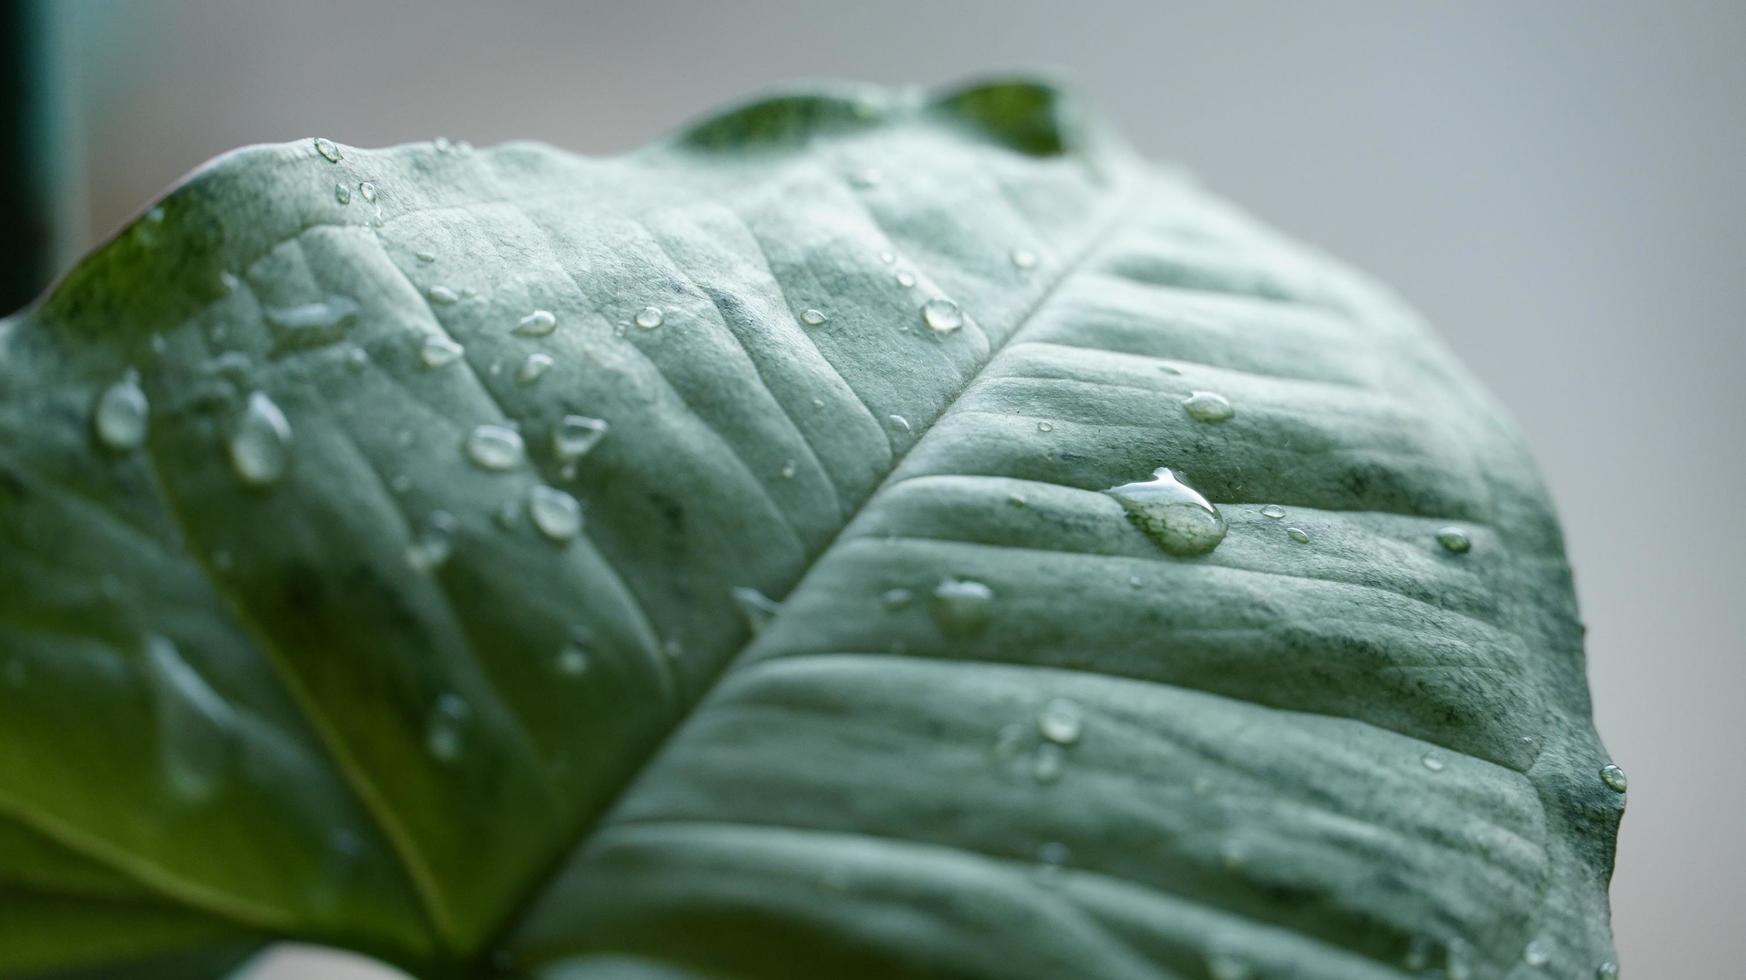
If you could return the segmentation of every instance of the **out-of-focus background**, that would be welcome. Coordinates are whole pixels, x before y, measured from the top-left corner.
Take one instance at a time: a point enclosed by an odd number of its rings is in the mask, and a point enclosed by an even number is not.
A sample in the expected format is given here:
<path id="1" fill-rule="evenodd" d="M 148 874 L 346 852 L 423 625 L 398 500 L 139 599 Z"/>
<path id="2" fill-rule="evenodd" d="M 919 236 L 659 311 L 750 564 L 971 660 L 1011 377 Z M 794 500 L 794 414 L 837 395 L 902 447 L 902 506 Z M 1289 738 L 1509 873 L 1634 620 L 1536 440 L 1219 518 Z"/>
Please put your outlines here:
<path id="1" fill-rule="evenodd" d="M 481 143 L 531 136 L 589 155 L 625 151 L 722 102 L 793 79 L 836 76 L 910 85 L 1033 66 L 1057 70 L 1149 153 L 1181 162 L 1252 211 L 1382 277 L 1414 301 L 1525 425 L 1564 519 L 1586 618 L 1597 723 L 1632 785 L 1613 891 L 1620 958 L 1628 975 L 1656 978 L 1739 977 L 1746 954 L 1739 902 L 1746 891 L 1746 771 L 1746 237 L 1746 5 L 1736 0 L 1634 4 L 1480 2 L 1257 4 L 890 1 L 836 7 L 816 0 L 643 0 L 631 4 L 172 0 L 130 3 L 64 0 L 37 9 L 48 58 L 32 70 L 44 112 L 31 129 L 49 139 L 57 265 L 96 242 L 188 169 L 235 145 L 319 135 L 364 146 L 449 136 Z M 277 956 L 260 977 L 351 977 L 356 969 L 300 953 Z"/>

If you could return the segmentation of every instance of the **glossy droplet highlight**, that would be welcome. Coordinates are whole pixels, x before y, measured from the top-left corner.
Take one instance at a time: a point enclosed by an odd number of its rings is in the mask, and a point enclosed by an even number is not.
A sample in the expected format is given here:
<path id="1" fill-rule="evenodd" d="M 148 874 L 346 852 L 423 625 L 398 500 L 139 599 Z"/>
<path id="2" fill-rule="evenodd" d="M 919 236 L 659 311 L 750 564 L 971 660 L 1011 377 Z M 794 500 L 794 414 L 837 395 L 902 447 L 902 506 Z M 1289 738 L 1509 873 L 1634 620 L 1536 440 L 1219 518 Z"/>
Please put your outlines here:
<path id="1" fill-rule="evenodd" d="M 465 746 L 465 734 L 471 718 L 471 712 L 464 700 L 452 693 L 446 693 L 438 698 L 430 713 L 426 733 L 426 747 L 431 756 L 441 762 L 452 762 L 460 756 Z"/>
<path id="2" fill-rule="evenodd" d="M 427 250 L 421 250 L 414 253 L 416 260 L 426 264 L 433 263 L 437 257 L 434 252 Z"/>
<path id="3" fill-rule="evenodd" d="M 450 305 L 458 301 L 458 296 L 452 288 L 442 285 L 434 285 L 427 290 L 427 296 L 432 303 L 438 305 Z"/>
<path id="4" fill-rule="evenodd" d="M 1286 511 L 1278 505 L 1270 504 L 1263 506 L 1260 510 L 1260 514 L 1268 519 L 1277 520 L 1283 519 L 1286 515 Z"/>
<path id="5" fill-rule="evenodd" d="M 452 553 L 454 538 L 460 522 L 453 516 L 445 511 L 437 510 L 428 514 L 406 551 L 406 559 L 409 566 L 418 571 L 430 571 L 446 563 Z"/>
<path id="6" fill-rule="evenodd" d="M 505 426 L 494 424 L 482 424 L 473 429 L 466 438 L 464 449 L 469 459 L 480 468 L 497 471 L 506 470 L 518 465 L 523 459 L 525 450 L 522 438 L 516 431 Z"/>
<path id="7" fill-rule="evenodd" d="M 377 192 L 376 185 L 368 181 L 359 184 L 359 193 L 363 200 L 370 203 L 374 203 L 377 198 Z"/>
<path id="8" fill-rule="evenodd" d="M 826 323 L 828 319 L 826 315 L 817 309 L 806 309 L 801 315 L 801 319 L 807 326 L 820 326 Z"/>
<path id="9" fill-rule="evenodd" d="M 912 433 L 912 427 L 908 420 L 902 415 L 894 414 L 887 417 L 888 421 L 893 428 L 905 434 Z"/>
<path id="10" fill-rule="evenodd" d="M 1160 467 L 1153 472 L 1153 480 L 1122 485 L 1104 491 L 1121 502 L 1130 520 L 1169 554 L 1180 556 L 1200 555 L 1213 551 L 1226 535 L 1227 525 L 1217 509 L 1198 492 L 1178 480 L 1168 467 Z"/>
<path id="11" fill-rule="evenodd" d="M 336 144 L 325 138 L 315 138 L 314 143 L 315 150 L 324 158 L 330 162 L 339 162 L 342 158 L 342 153 Z"/>
<path id="12" fill-rule="evenodd" d="M 913 288 L 917 283 L 917 279 L 914 273 L 908 270 L 900 270 L 895 275 L 895 279 L 898 285 L 903 288 Z"/>
<path id="13" fill-rule="evenodd" d="M 1307 544 L 1310 540 L 1309 534 L 1304 530 L 1298 527 L 1292 526 L 1286 528 L 1286 533 L 1291 540 L 1300 544 Z"/>
<path id="14" fill-rule="evenodd" d="M 792 479 L 796 476 L 798 471 L 796 461 L 789 460 L 784 462 L 779 472 L 782 479 Z"/>
<path id="15" fill-rule="evenodd" d="M 1195 391 L 1180 402 L 1189 416 L 1197 421 L 1206 422 L 1221 422 L 1230 419 L 1235 414 L 1231 404 L 1223 395 L 1214 392 L 1202 391 Z"/>
<path id="16" fill-rule="evenodd" d="M 1427 752 L 1421 756 L 1421 763 L 1428 770 L 1435 772 L 1441 772 L 1445 767 L 1445 762 L 1442 757 L 1432 752 Z"/>
<path id="17" fill-rule="evenodd" d="M 1530 966 L 1539 967 L 1549 964 L 1551 960 L 1551 952 L 1549 944 L 1542 938 L 1535 938 L 1527 943 L 1523 949 L 1522 958 L 1523 962 Z"/>
<path id="18" fill-rule="evenodd" d="M 553 664 L 559 674 L 570 677 L 580 677 L 592 667 L 592 650 L 589 636 L 586 630 L 578 628 L 572 635 L 568 642 L 561 648 Z"/>
<path id="19" fill-rule="evenodd" d="M 1452 553 L 1459 554 L 1467 553 L 1471 548 L 1471 541 L 1467 533 L 1461 527 L 1449 526 L 1439 529 L 1436 533 L 1436 537 L 1440 545 L 1446 550 Z"/>
<path id="20" fill-rule="evenodd" d="M 1051 742 L 1062 745 L 1071 745 L 1079 739 L 1082 728 L 1081 713 L 1078 704 L 1066 698 L 1055 698 L 1046 703 L 1037 716 L 1037 727 L 1042 736 Z"/>
<path id="21" fill-rule="evenodd" d="M 515 377 L 518 384 L 529 385 L 539 380 L 555 363 L 554 359 L 548 354 L 538 352 L 529 355 L 518 368 Z"/>
<path id="22" fill-rule="evenodd" d="M 554 331 L 557 324 L 557 319 L 553 313 L 544 309 L 537 309 L 518 320 L 513 332 L 521 336 L 545 336 L 550 334 Z"/>
<path id="23" fill-rule="evenodd" d="M 100 441 L 110 449 L 121 451 L 134 449 L 143 443 L 149 424 L 149 402 L 139 383 L 137 372 L 130 369 L 121 379 L 104 390 L 98 398 L 93 414 L 93 427 Z"/>
<path id="24" fill-rule="evenodd" d="M 1020 248 L 1013 250 L 1010 254 L 1010 261 L 1017 269 L 1026 270 L 1034 268 L 1038 263 L 1038 257 L 1036 253 L 1027 249 Z"/>
<path id="25" fill-rule="evenodd" d="M 1052 423 L 1048 421 L 1039 421 L 1036 426 L 1039 432 L 1047 433 L 1053 431 L 1054 427 Z"/>
<path id="26" fill-rule="evenodd" d="M 894 252 L 887 250 L 883 250 L 878 253 L 879 260 L 885 264 L 895 264 L 897 257 Z"/>
<path id="27" fill-rule="evenodd" d="M 640 328 L 646 330 L 652 330 L 661 326 L 664 321 L 664 312 L 657 306 L 646 306 L 637 312 L 634 318 L 634 323 Z"/>
<path id="28" fill-rule="evenodd" d="M 1617 963 L 1609 960 L 1601 963 L 1596 969 L 1595 974 L 1596 980 L 1618 980 L 1620 974 L 1620 970 Z"/>
<path id="29" fill-rule="evenodd" d="M 780 611 L 780 604 L 755 589 L 747 587 L 736 587 L 731 590 L 732 597 L 754 636 L 761 633 Z"/>
<path id="30" fill-rule="evenodd" d="M 992 618 L 994 592 L 988 585 L 977 581 L 946 578 L 933 590 L 930 606 L 930 612 L 936 624 L 945 635 L 956 638 L 970 636 L 982 630 Z"/>
<path id="31" fill-rule="evenodd" d="M 566 415 L 559 422 L 552 432 L 552 449 L 555 456 L 562 462 L 572 462 L 589 453 L 608 434 L 609 426 L 604 420 L 577 415 Z"/>
<path id="32" fill-rule="evenodd" d="M 335 185 L 335 197 L 337 202 L 342 205 L 349 204 L 352 198 L 352 193 L 348 185 L 342 184 Z"/>
<path id="33" fill-rule="evenodd" d="M 438 368 L 453 363 L 464 355 L 464 347 L 446 336 L 430 335 L 423 340 L 420 350 L 420 359 L 427 368 Z"/>
<path id="34" fill-rule="evenodd" d="M 243 412 L 236 422 L 228 442 L 229 453 L 234 471 L 243 482 L 252 486 L 265 486 L 276 482 L 284 476 L 290 465 L 292 433 L 290 424 L 281 410 L 266 394 L 257 391 L 250 395 Z"/>
<path id="35" fill-rule="evenodd" d="M 886 611 L 895 611 L 908 606 L 914 598 L 911 590 L 904 588 L 894 588 L 884 591 L 880 596 L 880 604 Z"/>
<path id="36" fill-rule="evenodd" d="M 538 530 L 550 540 L 561 543 L 570 541 L 579 534 L 583 521 L 580 504 L 573 496 L 561 490 L 543 485 L 536 485 L 530 491 L 528 501 L 529 516 Z"/>
<path id="37" fill-rule="evenodd" d="M 1602 782 L 1610 789 L 1618 793 L 1625 793 L 1628 788 L 1628 782 L 1625 772 L 1618 766 L 1614 764 L 1609 764 L 1601 768 L 1600 775 Z"/>
<path id="38" fill-rule="evenodd" d="M 959 329 L 963 324 L 963 315 L 957 304 L 950 300 L 936 297 L 923 304 L 921 311 L 923 321 L 928 328 L 938 334 L 949 334 Z"/>

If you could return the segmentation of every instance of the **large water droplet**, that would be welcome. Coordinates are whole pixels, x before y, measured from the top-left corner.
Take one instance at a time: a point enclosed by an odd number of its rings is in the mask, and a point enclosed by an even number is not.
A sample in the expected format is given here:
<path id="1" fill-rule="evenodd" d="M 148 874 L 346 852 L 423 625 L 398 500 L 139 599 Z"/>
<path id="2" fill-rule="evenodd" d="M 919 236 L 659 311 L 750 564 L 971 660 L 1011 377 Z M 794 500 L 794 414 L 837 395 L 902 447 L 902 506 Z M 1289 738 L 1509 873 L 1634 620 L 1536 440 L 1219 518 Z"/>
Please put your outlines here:
<path id="1" fill-rule="evenodd" d="M 349 204 L 352 198 L 352 193 L 349 187 L 345 184 L 337 184 L 335 187 L 335 197 L 337 202 L 342 205 Z"/>
<path id="2" fill-rule="evenodd" d="M 1628 788 L 1628 782 L 1625 772 L 1618 766 L 1614 764 L 1608 764 L 1600 769 L 1600 776 L 1604 784 L 1610 789 L 1618 793 L 1625 793 Z"/>
<path id="3" fill-rule="evenodd" d="M 1212 552 L 1224 538 L 1228 527 L 1217 509 L 1198 492 L 1178 480 L 1168 467 L 1154 469 L 1153 480 L 1122 485 L 1105 491 L 1122 504 L 1132 522 L 1149 536 L 1166 552 L 1178 556 L 1192 556 Z"/>
<path id="4" fill-rule="evenodd" d="M 145 638 L 145 660 L 156 720 L 156 734 L 161 764 L 173 794 L 192 803 L 211 799 L 224 779 L 231 762 L 236 732 L 236 715 L 222 697 L 181 656 L 174 643 L 163 637 L 154 635 Z"/>
<path id="5" fill-rule="evenodd" d="M 137 372 L 129 369 L 120 380 L 105 389 L 99 397 L 93 413 L 93 427 L 98 437 L 105 446 L 118 451 L 130 450 L 139 446 L 144 440 L 149 424 L 149 401 L 140 385 Z"/>
<path id="6" fill-rule="evenodd" d="M 460 524 L 454 516 L 444 511 L 436 510 L 428 514 L 417 534 L 406 550 L 406 559 L 409 566 L 418 571 L 429 571 L 439 567 L 446 562 L 452 553 L 454 536 Z"/>
<path id="7" fill-rule="evenodd" d="M 949 637 L 963 637 L 975 634 L 985 627 L 992 617 L 994 593 L 990 587 L 978 581 L 946 578 L 933 590 L 930 611 L 941 631 Z"/>
<path id="8" fill-rule="evenodd" d="M 359 193 L 365 202 L 374 203 L 377 198 L 377 187 L 371 182 L 365 181 L 359 184 Z"/>
<path id="9" fill-rule="evenodd" d="M 801 319 L 807 326 L 820 326 L 826 323 L 828 318 L 825 314 L 816 309 L 806 309 L 801 315 Z"/>
<path id="10" fill-rule="evenodd" d="M 446 336 L 438 335 L 429 335 L 423 340 L 420 351 L 420 359 L 427 368 L 438 368 L 456 362 L 464 353 L 464 347 Z"/>
<path id="11" fill-rule="evenodd" d="M 1534 938 L 1525 945 L 1522 955 L 1523 962 L 1530 966 L 1539 967 L 1549 964 L 1551 957 L 1551 950 L 1547 941 L 1542 938 Z"/>
<path id="12" fill-rule="evenodd" d="M 1467 533 L 1461 528 L 1453 526 L 1449 526 L 1439 529 L 1436 533 L 1436 538 L 1443 548 L 1452 553 L 1461 554 L 1468 552 L 1471 547 L 1471 541 Z"/>
<path id="13" fill-rule="evenodd" d="M 330 162 L 336 163 L 342 159 L 342 154 L 338 146 L 326 138 L 315 138 L 314 143 L 315 148 L 319 154 Z"/>
<path id="14" fill-rule="evenodd" d="M 888 415 L 888 422 L 896 429 L 903 433 L 908 434 L 912 432 L 912 428 L 911 424 L 904 416 L 897 414 Z"/>
<path id="15" fill-rule="evenodd" d="M 1446 764 L 1443 758 L 1435 752 L 1426 752 L 1421 757 L 1421 763 L 1428 770 L 1435 772 L 1439 772 L 1443 770 Z"/>
<path id="16" fill-rule="evenodd" d="M 586 455 L 605 437 L 609 430 L 609 424 L 603 420 L 579 415 L 565 415 L 552 431 L 552 451 L 561 462 L 572 462 Z"/>
<path id="17" fill-rule="evenodd" d="M 1310 537 L 1307 531 L 1295 526 L 1290 526 L 1285 529 L 1288 537 L 1293 541 L 1300 544 L 1306 544 L 1310 542 Z"/>
<path id="18" fill-rule="evenodd" d="M 276 342 L 283 347 L 305 347 L 331 343 L 341 338 L 357 317 L 360 309 L 359 304 L 348 296 L 332 295 L 320 301 L 288 307 L 265 307 L 262 314 L 274 333 Z"/>
<path id="19" fill-rule="evenodd" d="M 1057 697 L 1044 705 L 1037 718 L 1037 727 L 1042 736 L 1055 744 L 1067 745 L 1076 742 L 1081 735 L 1082 721 L 1079 706 L 1071 700 Z"/>
<path id="20" fill-rule="evenodd" d="M 1597 966 L 1595 973 L 1596 980 L 1618 980 L 1620 974 L 1620 970 L 1617 963 L 1609 960 L 1603 962 Z"/>
<path id="21" fill-rule="evenodd" d="M 1286 515 L 1286 511 L 1278 505 L 1273 504 L 1269 504 L 1264 506 L 1260 509 L 1260 513 L 1263 517 L 1274 520 L 1283 519 Z"/>
<path id="22" fill-rule="evenodd" d="M 582 528 L 583 519 L 580 504 L 573 496 L 561 490 L 543 485 L 536 485 L 530 491 L 528 501 L 529 515 L 537 529 L 551 540 L 562 543 L 575 538 Z"/>
<path id="23" fill-rule="evenodd" d="M 458 758 L 464 749 L 466 729 L 471 719 L 471 710 L 463 699 L 452 693 L 445 693 L 438 698 L 427 721 L 426 746 L 431 756 L 440 762 L 451 762 Z"/>
<path id="24" fill-rule="evenodd" d="M 1219 422 L 1229 420 L 1235 414 L 1231 404 L 1222 394 L 1206 391 L 1196 391 L 1183 399 L 1181 403 L 1189 416 L 1197 421 L 1208 422 Z"/>
<path id="25" fill-rule="evenodd" d="M 909 270 L 900 270 L 895 275 L 895 280 L 900 287 L 907 289 L 916 286 L 917 282 L 917 278 L 913 272 Z"/>
<path id="26" fill-rule="evenodd" d="M 640 328 L 646 330 L 652 330 L 661 326 L 664 321 L 664 312 L 657 306 L 646 306 L 637 312 L 634 318 L 635 324 Z"/>
<path id="27" fill-rule="evenodd" d="M 922 319 L 928 328 L 939 334 L 947 334 L 957 330 L 963 325 L 963 314 L 955 302 L 942 298 L 935 298 L 924 303 L 921 310 Z"/>
<path id="28" fill-rule="evenodd" d="M 749 587 L 734 587 L 732 591 L 732 596 L 754 635 L 761 633 L 780 611 L 780 604 L 757 590 Z"/>
<path id="29" fill-rule="evenodd" d="M 536 352 L 527 357 L 517 370 L 515 378 L 519 384 L 528 385 L 535 383 L 555 364 L 555 359 L 546 353 Z"/>
<path id="30" fill-rule="evenodd" d="M 284 476 L 290 465 L 292 430 L 286 417 L 276 404 L 263 392 L 252 392 L 229 438 L 228 447 L 233 468 L 242 482 L 254 486 L 264 486 L 274 483 Z"/>
<path id="31" fill-rule="evenodd" d="M 555 315 L 550 311 L 543 309 L 536 309 L 519 320 L 513 332 L 522 336 L 545 336 L 551 334 L 555 329 L 557 322 Z"/>
<path id="32" fill-rule="evenodd" d="M 438 305 L 450 305 L 456 302 L 459 297 L 453 289 L 445 285 L 433 285 L 427 291 L 427 296 L 432 303 Z"/>
<path id="33" fill-rule="evenodd" d="M 494 424 L 481 424 L 473 429 L 466 438 L 464 447 L 466 455 L 479 467 L 489 470 L 507 470 L 520 464 L 525 452 L 523 440 L 519 433 L 505 426 Z"/>

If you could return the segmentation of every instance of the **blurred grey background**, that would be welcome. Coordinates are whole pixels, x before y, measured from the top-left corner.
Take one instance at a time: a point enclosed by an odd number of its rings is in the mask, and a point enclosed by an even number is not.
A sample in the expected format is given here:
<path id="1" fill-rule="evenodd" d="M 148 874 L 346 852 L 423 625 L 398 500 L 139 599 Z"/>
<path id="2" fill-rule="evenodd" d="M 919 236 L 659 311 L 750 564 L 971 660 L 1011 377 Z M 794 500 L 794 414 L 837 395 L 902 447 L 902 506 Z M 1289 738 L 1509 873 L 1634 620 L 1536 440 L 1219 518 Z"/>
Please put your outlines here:
<path id="1" fill-rule="evenodd" d="M 1740 901 L 1746 897 L 1746 574 L 1746 71 L 1746 4 L 1539 2 L 1241 4 L 984 2 L 640 2 L 635 4 L 403 2 L 68 1 L 50 5 L 49 29 L 72 123 L 62 192 L 84 209 L 63 246 L 82 251 L 200 161 L 241 144 L 318 135 L 365 146 L 449 136 L 483 143 L 530 136 L 590 155 L 627 150 L 720 103 L 787 80 L 822 76 L 927 84 L 1028 66 L 1058 70 L 1148 152 L 1185 163 L 1213 187 L 1276 224 L 1382 277 L 1424 310 L 1527 428 L 1564 519 L 1586 618 L 1597 723 L 1633 786 L 1613 890 L 1620 957 L 1628 976 L 1658 978 L 1737 977 L 1746 961 Z M 260 977 L 351 977 L 348 968 L 300 955 L 278 957 Z"/>

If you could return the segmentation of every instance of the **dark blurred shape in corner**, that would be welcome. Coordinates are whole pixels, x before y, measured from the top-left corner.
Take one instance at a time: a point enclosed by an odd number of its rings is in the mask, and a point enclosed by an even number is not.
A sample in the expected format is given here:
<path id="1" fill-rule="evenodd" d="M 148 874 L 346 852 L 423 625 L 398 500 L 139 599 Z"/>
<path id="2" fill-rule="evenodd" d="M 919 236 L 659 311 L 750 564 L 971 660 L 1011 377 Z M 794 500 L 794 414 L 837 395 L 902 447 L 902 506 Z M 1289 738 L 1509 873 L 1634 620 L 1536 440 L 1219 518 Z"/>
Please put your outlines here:
<path id="1" fill-rule="evenodd" d="M 5 231 L 0 233 L 0 316 L 10 314 L 34 299 L 69 256 L 72 247 L 78 206 L 72 139 L 77 131 L 71 116 L 71 102 L 57 54 L 58 23 L 49 0 L 0 0 L 0 213 Z"/>

